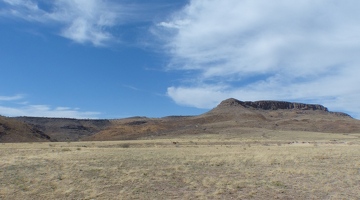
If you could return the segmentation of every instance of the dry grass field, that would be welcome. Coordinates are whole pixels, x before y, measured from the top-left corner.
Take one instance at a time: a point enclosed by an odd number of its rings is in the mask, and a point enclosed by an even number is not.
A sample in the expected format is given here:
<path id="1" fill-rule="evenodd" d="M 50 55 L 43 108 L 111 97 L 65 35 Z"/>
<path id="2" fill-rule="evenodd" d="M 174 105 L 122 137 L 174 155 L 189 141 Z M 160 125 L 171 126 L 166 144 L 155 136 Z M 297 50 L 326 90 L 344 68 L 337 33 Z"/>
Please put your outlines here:
<path id="1" fill-rule="evenodd" d="M 219 134 L 197 135 L 184 135 L 177 137 L 147 138 L 123 141 L 46 143 L 0 143 L 0 199 L 360 199 L 360 134 L 338 134 L 290 131 L 273 131 L 262 129 L 242 129 L 240 134 L 233 132 Z"/>

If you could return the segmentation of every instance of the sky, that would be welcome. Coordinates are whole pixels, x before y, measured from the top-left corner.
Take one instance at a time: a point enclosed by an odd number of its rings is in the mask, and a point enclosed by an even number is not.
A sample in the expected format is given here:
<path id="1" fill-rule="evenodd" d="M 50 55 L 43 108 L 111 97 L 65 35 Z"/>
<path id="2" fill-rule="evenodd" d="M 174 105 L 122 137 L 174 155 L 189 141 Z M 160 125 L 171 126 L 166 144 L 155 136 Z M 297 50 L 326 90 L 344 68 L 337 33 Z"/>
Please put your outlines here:
<path id="1" fill-rule="evenodd" d="M 227 98 L 235 98 L 242 101 L 275 100 L 319 104 L 326 106 L 331 111 L 345 112 L 356 118 L 360 118 L 360 27 L 360 0 L 297 0 L 293 1 L 281 0 L 179 0 L 175 1 L 155 0 L 0 0 L 0 115 L 79 118 L 122 118 L 134 116 L 160 117 L 172 115 L 197 115 L 208 111 Z"/>

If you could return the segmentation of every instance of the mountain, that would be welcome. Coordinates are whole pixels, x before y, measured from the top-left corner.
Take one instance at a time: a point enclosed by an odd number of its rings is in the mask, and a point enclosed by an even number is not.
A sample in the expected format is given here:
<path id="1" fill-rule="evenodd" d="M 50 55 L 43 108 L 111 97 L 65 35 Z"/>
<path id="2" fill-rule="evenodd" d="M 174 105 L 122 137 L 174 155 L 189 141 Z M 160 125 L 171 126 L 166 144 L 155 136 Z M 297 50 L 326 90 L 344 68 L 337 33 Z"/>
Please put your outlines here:
<path id="1" fill-rule="evenodd" d="M 215 108 L 203 115 L 216 116 L 236 123 L 235 126 L 255 128 L 264 128 L 274 130 L 288 130 L 309 131 L 322 132 L 339 133 L 360 132 L 360 121 L 352 118 L 350 115 L 339 112 L 332 112 L 322 105 L 297 103 L 281 101 L 257 101 L 253 102 L 249 101 L 244 102 L 232 98 L 223 101 Z"/>
<path id="2" fill-rule="evenodd" d="M 242 129 L 260 128 L 270 130 L 281 130 L 304 131 L 318 132 L 341 133 L 360 133 L 360 121 L 353 118 L 345 113 L 331 112 L 325 107 L 321 105 L 297 103 L 280 101 L 257 101 L 253 102 L 249 101 L 244 102 L 231 98 L 221 102 L 218 106 L 208 112 L 198 116 L 173 116 L 156 119 L 144 118 L 132 118 L 116 120 L 112 121 L 112 125 L 106 129 L 83 139 L 84 140 L 112 140 L 135 139 L 142 137 L 152 137 L 168 135 L 195 134 L 216 134 L 226 132 L 241 132 Z"/>
<path id="3" fill-rule="evenodd" d="M 66 141 L 95 140 L 99 141 L 104 140 L 124 140 L 144 138 L 150 138 L 162 136 L 174 136 L 186 134 L 218 134 L 227 133 L 240 134 L 245 132 L 250 134 L 252 130 L 265 130 L 308 131 L 312 132 L 345 133 L 360 133 L 360 121 L 355 119 L 344 113 L 336 112 L 332 112 L 322 105 L 298 103 L 281 101 L 241 101 L 231 98 L 223 101 L 215 108 L 201 115 L 195 116 L 171 116 L 160 118 L 135 117 L 122 119 L 110 120 L 94 120 L 32 117 L 0 118 L 0 142 L 13 141 L 11 142 L 44 141 Z"/>

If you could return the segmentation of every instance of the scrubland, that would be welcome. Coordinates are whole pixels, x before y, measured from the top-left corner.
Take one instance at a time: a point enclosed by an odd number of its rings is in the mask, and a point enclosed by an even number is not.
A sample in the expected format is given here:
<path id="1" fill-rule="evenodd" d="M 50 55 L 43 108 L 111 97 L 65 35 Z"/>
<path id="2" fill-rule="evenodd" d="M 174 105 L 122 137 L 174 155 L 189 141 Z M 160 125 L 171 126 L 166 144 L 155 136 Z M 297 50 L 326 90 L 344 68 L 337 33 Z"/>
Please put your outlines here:
<path id="1" fill-rule="evenodd" d="M 136 140 L 98 142 L 33 143 L 0 143 L 0 199 L 360 199 L 360 134 L 338 134 L 286 131 L 273 131 L 258 129 L 243 129 L 239 135 L 236 131 L 218 134 L 170 136 L 153 138 L 149 137 Z"/>

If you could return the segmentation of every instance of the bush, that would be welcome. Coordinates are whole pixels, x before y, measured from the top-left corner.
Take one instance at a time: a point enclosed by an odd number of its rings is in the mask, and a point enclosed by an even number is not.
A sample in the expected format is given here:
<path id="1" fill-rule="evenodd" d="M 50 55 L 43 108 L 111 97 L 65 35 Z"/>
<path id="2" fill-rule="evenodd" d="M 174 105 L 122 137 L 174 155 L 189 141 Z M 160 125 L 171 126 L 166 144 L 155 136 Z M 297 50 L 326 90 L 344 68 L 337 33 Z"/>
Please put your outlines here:
<path id="1" fill-rule="evenodd" d="M 123 143 L 125 144 L 121 144 L 120 147 L 125 148 L 129 148 L 130 146 L 130 144 L 128 143 Z"/>

